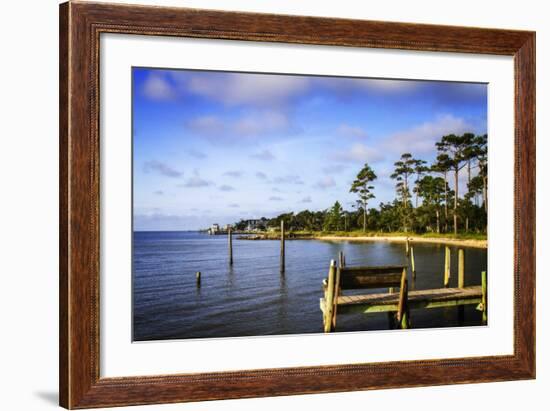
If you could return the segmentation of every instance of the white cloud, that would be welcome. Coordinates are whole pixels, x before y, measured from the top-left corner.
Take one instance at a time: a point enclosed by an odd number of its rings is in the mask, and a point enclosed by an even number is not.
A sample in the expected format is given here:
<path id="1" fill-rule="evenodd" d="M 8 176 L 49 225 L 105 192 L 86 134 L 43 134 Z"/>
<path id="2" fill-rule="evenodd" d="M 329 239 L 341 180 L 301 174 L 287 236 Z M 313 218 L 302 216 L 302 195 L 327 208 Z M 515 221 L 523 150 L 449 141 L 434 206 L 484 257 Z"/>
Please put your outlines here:
<path id="1" fill-rule="evenodd" d="M 169 100 L 173 100 L 177 95 L 171 84 L 167 81 L 165 77 L 158 73 L 151 73 L 145 81 L 143 85 L 142 92 L 145 96 L 153 100 L 164 101 Z"/>
<path id="2" fill-rule="evenodd" d="M 265 173 L 261 172 L 256 172 L 256 177 L 263 180 L 267 179 L 267 175 Z"/>
<path id="3" fill-rule="evenodd" d="M 234 187 L 227 185 L 223 185 L 218 188 L 222 191 L 226 191 L 226 192 L 230 191 L 234 191 L 235 190 Z"/>
<path id="4" fill-rule="evenodd" d="M 352 145 L 350 149 L 336 152 L 331 156 L 333 160 L 345 162 L 351 161 L 364 163 L 368 162 L 373 163 L 380 161 L 384 159 L 383 155 L 377 148 L 360 143 L 355 143 L 357 144 Z"/>
<path id="5" fill-rule="evenodd" d="M 287 115 L 281 112 L 270 110 L 252 114 L 242 117 L 230 125 L 230 131 L 238 136 L 257 136 L 265 134 L 290 130 L 291 126 Z"/>
<path id="6" fill-rule="evenodd" d="M 345 170 L 347 166 L 343 164 L 331 164 L 322 168 L 323 173 L 328 174 L 336 174 L 340 173 Z"/>
<path id="7" fill-rule="evenodd" d="M 160 174 L 164 176 L 175 178 L 182 177 L 183 173 L 177 170 L 162 162 L 155 160 L 145 162 L 143 168 L 144 172 L 148 173 L 152 171 Z"/>
<path id="8" fill-rule="evenodd" d="M 223 138 L 225 142 L 235 142 L 242 138 L 251 138 L 299 132 L 298 128 L 293 126 L 287 114 L 281 111 L 267 110 L 252 110 L 236 118 L 227 119 L 214 115 L 205 115 L 197 117 L 187 121 L 185 125 L 187 129 L 200 136 L 210 138 L 215 137 L 215 141 L 218 142 Z"/>
<path id="9" fill-rule="evenodd" d="M 250 155 L 250 157 L 256 159 L 266 161 L 270 161 L 275 159 L 275 156 L 269 150 L 265 149 L 257 153 Z"/>
<path id="10" fill-rule="evenodd" d="M 430 122 L 426 122 L 414 127 L 392 135 L 384 141 L 384 148 L 394 153 L 410 152 L 414 155 L 426 154 L 434 151 L 435 143 L 443 136 L 449 134 L 462 134 L 469 131 L 473 131 L 474 127 L 466 122 L 463 118 L 456 117 L 452 115 L 442 115 L 435 120 Z"/>
<path id="11" fill-rule="evenodd" d="M 296 175 L 285 175 L 287 176 L 282 176 L 274 178 L 272 182 L 272 183 L 277 184 L 297 184 L 299 185 L 304 184 L 300 176 Z"/>
<path id="12" fill-rule="evenodd" d="M 325 189 L 336 186 L 336 183 L 334 179 L 330 176 L 327 176 L 317 182 L 314 186 L 314 188 L 323 189 Z"/>
<path id="13" fill-rule="evenodd" d="M 304 197 L 301 201 L 301 203 L 311 203 L 312 201 L 311 197 L 309 196 Z"/>
<path id="14" fill-rule="evenodd" d="M 200 177 L 200 174 L 198 170 L 194 170 L 194 175 L 190 178 L 182 185 L 179 186 L 181 186 L 191 188 L 196 188 L 205 187 L 213 185 L 213 183 Z"/>
<path id="15" fill-rule="evenodd" d="M 224 173 L 223 172 L 223 176 L 227 176 L 237 178 L 241 177 L 243 174 L 243 172 L 239 170 L 231 170 Z"/>
<path id="16" fill-rule="evenodd" d="M 187 154 L 191 156 L 199 159 L 203 159 L 207 157 L 208 156 L 204 153 L 198 150 L 194 149 L 189 149 L 185 151 L 187 152 Z"/>
<path id="17" fill-rule="evenodd" d="M 269 196 L 269 201 L 283 201 L 283 198 L 276 196 L 271 196 L 270 198 Z"/>
<path id="18" fill-rule="evenodd" d="M 316 79 L 316 82 L 324 87 L 337 93 L 347 94 L 364 91 L 380 94 L 395 94 L 414 90 L 422 86 L 422 82 L 417 81 L 403 80 L 381 79 L 357 78 L 323 78 L 319 79 Z"/>
<path id="19" fill-rule="evenodd" d="M 193 176 L 182 186 L 190 188 L 195 188 L 206 187 L 212 185 L 212 183 L 197 176 Z"/>
<path id="20" fill-rule="evenodd" d="M 200 74 L 180 76 L 175 72 L 175 77 L 188 92 L 212 99 L 228 105 L 280 106 L 285 104 L 291 98 L 304 92 L 309 88 L 310 80 L 304 77 L 264 74 L 236 73 L 219 73 L 215 75 L 208 75 Z"/>
<path id="21" fill-rule="evenodd" d="M 211 115 L 205 115 L 194 118 L 186 123 L 186 127 L 197 134 L 204 136 L 218 136 L 225 131 L 225 126 L 223 121 L 219 117 Z"/>
<path id="22" fill-rule="evenodd" d="M 362 128 L 357 126 L 353 126 L 346 124 L 342 124 L 338 127 L 337 131 L 339 134 L 348 137 L 361 138 L 365 138 L 368 136 L 367 135 L 366 131 Z"/>
<path id="23" fill-rule="evenodd" d="M 388 92 L 395 93 L 413 90 L 419 87 L 423 84 L 422 82 L 407 80 L 378 79 L 377 79 L 362 79 L 358 82 L 361 87 L 371 91 Z"/>

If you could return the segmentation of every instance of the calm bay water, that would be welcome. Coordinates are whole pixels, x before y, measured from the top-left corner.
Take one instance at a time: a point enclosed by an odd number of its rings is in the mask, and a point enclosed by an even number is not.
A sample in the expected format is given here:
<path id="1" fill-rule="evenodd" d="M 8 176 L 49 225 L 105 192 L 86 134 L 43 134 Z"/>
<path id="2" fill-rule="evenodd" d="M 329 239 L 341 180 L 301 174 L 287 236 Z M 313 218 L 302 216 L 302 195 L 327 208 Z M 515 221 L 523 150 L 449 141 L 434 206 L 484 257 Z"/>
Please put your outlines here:
<path id="1" fill-rule="evenodd" d="M 135 232 L 133 263 L 133 328 L 135 341 L 173 339 L 316 333 L 322 332 L 322 316 L 318 302 L 322 295 L 322 279 L 327 277 L 330 259 L 336 259 L 340 250 L 344 251 L 347 265 L 381 265 L 406 264 L 404 245 L 384 242 L 329 242 L 313 240 L 290 240 L 286 242 L 286 271 L 284 275 L 279 274 L 279 242 L 240 240 L 233 238 L 234 266 L 228 266 L 227 236 L 212 236 L 196 232 Z M 411 286 L 417 289 L 439 288 L 443 286 L 444 245 L 414 244 L 417 278 Z M 447 308 L 411 311 L 412 328 L 424 328 L 481 325 L 481 314 L 472 306 L 466 306 L 463 318 L 459 319 L 457 308 Z M 337 331 L 352 331 L 388 329 L 387 313 L 362 315 L 350 313 L 337 318 Z M 465 248 L 466 285 L 480 285 L 480 272 L 487 269 L 487 253 L 485 249 Z M 452 247 L 452 276 L 450 286 L 456 286 L 456 248 Z M 202 274 L 201 287 L 197 288 L 195 274 L 199 270 Z"/>

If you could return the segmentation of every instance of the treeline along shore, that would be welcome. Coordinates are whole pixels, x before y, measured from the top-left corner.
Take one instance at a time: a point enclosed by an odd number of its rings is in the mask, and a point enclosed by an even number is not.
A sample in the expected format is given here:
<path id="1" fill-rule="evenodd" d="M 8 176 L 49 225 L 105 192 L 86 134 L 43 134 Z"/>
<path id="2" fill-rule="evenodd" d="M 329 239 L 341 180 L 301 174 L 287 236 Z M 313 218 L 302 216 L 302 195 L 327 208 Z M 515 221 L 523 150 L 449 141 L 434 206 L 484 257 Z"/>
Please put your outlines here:
<path id="1" fill-rule="evenodd" d="M 418 243 L 428 243 L 452 245 L 479 248 L 487 248 L 487 240 L 485 235 L 460 235 L 455 236 L 435 235 L 428 234 L 418 235 L 412 235 L 405 233 L 385 233 L 375 232 L 369 233 L 357 232 L 325 232 L 321 231 L 317 232 L 298 231 L 296 232 L 289 232 L 286 237 L 287 240 L 311 240 L 334 241 L 369 242 L 380 241 L 402 243 L 408 241 Z M 273 231 L 271 232 L 242 232 L 237 238 L 243 240 L 280 240 L 280 233 Z"/>
<path id="2" fill-rule="evenodd" d="M 358 197 L 350 209 L 344 209 L 338 200 L 328 209 L 316 211 L 307 210 L 284 213 L 272 218 L 263 218 L 255 220 L 241 220 L 232 225 L 234 231 L 249 234 L 240 238 L 255 239 L 272 239 L 279 238 L 278 230 L 283 222 L 288 234 L 288 238 L 337 240 L 342 239 L 360 241 L 403 241 L 407 238 L 414 241 L 469 245 L 487 247 L 487 192 L 488 188 L 487 163 L 487 135 L 476 136 L 472 133 L 444 135 L 435 143 L 436 155 L 431 159 L 417 158 L 410 153 L 404 153 L 394 164 L 394 169 L 390 177 L 395 183 L 395 196 L 393 200 L 380 203 L 378 207 L 369 207 L 369 203 L 376 197 L 376 183 L 378 178 L 375 169 L 365 162 L 348 190 Z"/>

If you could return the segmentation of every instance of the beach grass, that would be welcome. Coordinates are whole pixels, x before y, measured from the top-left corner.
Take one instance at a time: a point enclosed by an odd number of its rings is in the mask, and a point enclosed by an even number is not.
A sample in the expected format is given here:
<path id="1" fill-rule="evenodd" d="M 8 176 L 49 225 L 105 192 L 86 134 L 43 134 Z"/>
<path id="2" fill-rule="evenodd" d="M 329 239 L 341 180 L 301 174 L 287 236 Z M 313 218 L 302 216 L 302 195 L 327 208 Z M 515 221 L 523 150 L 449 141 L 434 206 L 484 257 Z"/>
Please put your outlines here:
<path id="1" fill-rule="evenodd" d="M 390 232 L 364 231 L 360 230 L 348 231 L 301 231 L 289 231 L 287 235 L 297 238 L 311 238 L 334 237 L 348 237 L 352 238 L 367 237 L 398 237 L 421 238 L 434 238 L 454 240 L 487 240 L 487 235 L 483 233 L 459 233 L 455 235 L 452 233 L 420 233 L 422 234 L 407 232 Z M 258 233 L 268 239 L 278 239 L 281 234 L 277 231 L 272 232 Z"/>

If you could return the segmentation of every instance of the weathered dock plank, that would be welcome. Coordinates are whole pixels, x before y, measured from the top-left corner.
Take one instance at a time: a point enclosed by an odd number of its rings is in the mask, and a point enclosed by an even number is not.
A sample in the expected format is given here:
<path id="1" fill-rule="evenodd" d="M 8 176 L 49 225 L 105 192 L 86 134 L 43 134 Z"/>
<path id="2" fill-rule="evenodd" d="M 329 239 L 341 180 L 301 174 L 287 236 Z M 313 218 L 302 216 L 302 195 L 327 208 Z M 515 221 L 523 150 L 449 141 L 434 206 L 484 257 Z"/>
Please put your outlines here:
<path id="1" fill-rule="evenodd" d="M 415 309 L 422 308 L 426 309 L 444 307 L 459 306 L 473 304 L 479 304 L 482 300 L 483 293 L 481 286 L 471 286 L 462 288 L 447 288 L 409 291 L 407 302 L 409 309 Z M 337 300 L 338 313 L 346 313 L 357 312 L 364 313 L 387 312 L 398 311 L 399 299 L 399 294 L 377 293 L 378 294 L 353 295 L 339 296 Z M 325 307 L 325 298 L 320 298 L 320 308 L 324 313 Z"/>

